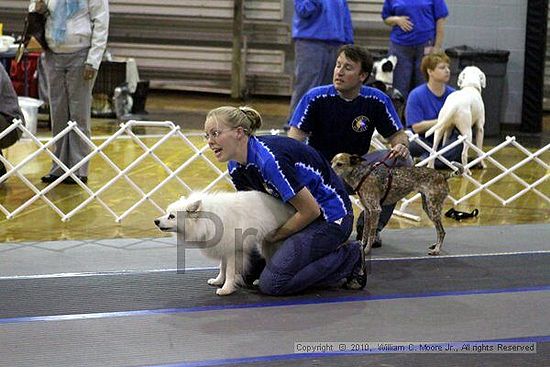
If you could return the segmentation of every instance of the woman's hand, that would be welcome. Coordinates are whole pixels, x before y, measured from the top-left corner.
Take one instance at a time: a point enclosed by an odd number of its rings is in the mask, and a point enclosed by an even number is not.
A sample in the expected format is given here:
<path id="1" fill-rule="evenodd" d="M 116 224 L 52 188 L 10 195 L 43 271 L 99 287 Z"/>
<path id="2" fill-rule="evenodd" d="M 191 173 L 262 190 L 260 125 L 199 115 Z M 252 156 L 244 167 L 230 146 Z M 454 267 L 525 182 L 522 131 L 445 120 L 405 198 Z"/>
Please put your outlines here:
<path id="1" fill-rule="evenodd" d="M 277 230 L 274 230 L 266 235 L 263 240 L 263 244 L 269 246 L 274 244 L 275 243 L 280 241 L 281 240 L 276 237 Z"/>
<path id="2" fill-rule="evenodd" d="M 96 70 L 89 64 L 85 64 L 83 75 L 84 80 L 91 80 L 95 76 Z"/>
<path id="3" fill-rule="evenodd" d="M 408 32 L 412 31 L 414 27 L 414 24 L 409 20 L 411 19 L 407 16 L 396 16 L 395 23 L 396 25 L 400 27 L 403 31 Z"/>

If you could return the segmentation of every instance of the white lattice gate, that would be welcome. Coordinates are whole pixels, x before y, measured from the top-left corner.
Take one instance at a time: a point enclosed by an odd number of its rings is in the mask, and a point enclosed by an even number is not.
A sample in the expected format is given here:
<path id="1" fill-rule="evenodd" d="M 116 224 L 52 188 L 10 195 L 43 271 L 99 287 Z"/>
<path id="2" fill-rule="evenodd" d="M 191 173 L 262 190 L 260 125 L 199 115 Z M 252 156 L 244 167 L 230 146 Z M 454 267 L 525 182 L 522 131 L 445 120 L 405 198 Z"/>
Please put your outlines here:
<path id="1" fill-rule="evenodd" d="M 7 173 L 0 177 L 0 184 L 9 184 L 10 177 L 19 178 L 32 193 L 25 200 L 14 207 L 8 208 L 0 202 L 0 209 L 10 220 L 41 199 L 65 221 L 76 215 L 94 202 L 99 203 L 118 223 L 137 210 L 145 203 L 149 203 L 159 212 L 163 212 L 166 204 L 157 202 L 154 197 L 163 197 L 168 190 L 173 195 L 175 190 L 180 194 L 186 194 L 194 190 L 210 191 L 224 181 L 230 182 L 226 171 L 220 163 L 215 163 L 207 157 L 209 150 L 207 145 L 197 138 L 197 134 L 185 134 L 172 122 L 153 122 L 131 121 L 122 124 L 115 133 L 107 137 L 98 145 L 81 131 L 74 122 L 69 122 L 66 128 L 53 138 L 43 142 L 31 134 L 20 120 L 15 120 L 11 126 L 0 134 L 0 139 L 14 129 L 21 129 L 36 146 L 36 149 L 14 164 L 7 158 L 0 156 L 0 159 L 7 169 Z M 550 167 L 543 155 L 549 152 L 550 143 L 533 153 L 517 142 L 514 137 L 508 137 L 502 142 L 485 153 L 461 137 L 441 151 L 435 152 L 428 146 L 418 140 L 419 144 L 431 153 L 430 157 L 418 163 L 419 166 L 427 164 L 431 159 L 440 159 L 452 168 L 451 162 L 446 161 L 441 155 L 458 144 L 466 144 L 479 156 L 470 162 L 465 168 L 474 167 L 482 158 L 501 172 L 483 183 L 466 173 L 462 179 L 472 184 L 476 188 L 458 197 L 448 196 L 453 204 L 457 205 L 482 192 L 486 192 L 503 205 L 507 205 L 528 192 L 535 193 L 545 204 L 550 204 L 549 196 L 541 188 L 550 176 Z M 90 153 L 81 161 L 70 169 L 57 159 L 50 149 L 59 139 L 73 131 L 90 146 Z M 54 182 L 40 189 L 24 173 L 24 167 L 44 153 L 66 172 Z M 53 189 L 63 182 L 68 176 L 72 177 L 87 196 L 70 210 L 64 211 L 49 198 Z M 107 179 L 96 189 L 84 184 L 74 173 L 79 167 L 93 159 L 99 159 L 112 170 L 113 176 Z M 132 140 L 135 149 L 131 153 L 131 161 L 124 165 L 115 163 L 114 158 L 109 156 L 108 151 L 120 143 L 121 139 Z M 160 179 L 151 188 L 143 189 L 138 183 L 142 179 L 135 171 L 146 159 L 149 163 L 149 169 L 158 169 Z M 125 185 L 128 196 L 134 198 L 131 204 L 120 208 L 117 201 L 103 199 L 102 195 L 114 185 Z M 156 153 L 167 144 L 188 150 L 188 155 L 179 159 L 173 168 Z M 521 188 L 510 197 L 504 198 L 490 187 L 505 179 L 513 179 Z M 514 149 L 526 156 L 511 167 L 506 167 L 496 159 L 497 154 Z M 201 172 L 209 171 L 208 175 L 200 172 L 199 176 L 208 177 L 199 187 L 190 185 L 187 178 L 195 176 L 192 174 L 182 175 L 183 170 L 192 171 L 199 163 Z M 419 221 L 419 217 L 406 211 L 409 204 L 419 199 L 419 194 L 403 200 L 396 215 Z M 150 146 L 143 141 L 146 137 L 136 134 L 133 130 L 141 128 L 154 128 L 161 131 Z M 529 175 L 540 171 L 540 177 L 523 178 L 515 172 L 527 165 L 533 165 Z M 373 149 L 385 149 L 385 146 L 376 135 L 372 142 Z M 118 155 L 127 155 L 131 152 L 121 152 L 114 149 Z M 410 140 L 417 140 L 419 136 L 411 135 Z M 279 134 L 279 130 L 272 130 L 271 134 Z M 360 206 L 357 199 L 353 198 L 355 205 Z"/>

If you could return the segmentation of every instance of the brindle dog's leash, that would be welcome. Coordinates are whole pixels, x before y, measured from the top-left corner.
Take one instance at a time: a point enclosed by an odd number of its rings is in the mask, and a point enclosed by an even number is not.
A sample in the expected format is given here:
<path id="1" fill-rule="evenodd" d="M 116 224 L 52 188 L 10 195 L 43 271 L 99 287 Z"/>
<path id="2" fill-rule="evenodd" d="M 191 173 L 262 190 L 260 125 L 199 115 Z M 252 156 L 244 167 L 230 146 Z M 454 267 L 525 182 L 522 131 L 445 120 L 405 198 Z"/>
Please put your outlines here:
<path id="1" fill-rule="evenodd" d="M 28 19 L 25 20 L 23 35 L 20 43 L 19 44 L 17 51 L 16 50 L 15 63 L 18 64 L 21 60 L 23 55 L 26 48 L 25 41 L 27 38 L 31 38 L 28 35 Z"/>
<path id="2" fill-rule="evenodd" d="M 379 203 L 383 203 L 387 197 L 391 188 L 393 177 L 392 170 L 395 166 L 397 157 L 393 159 L 393 163 L 389 166 L 386 162 L 389 158 L 392 152 L 390 151 L 382 160 L 377 162 L 373 164 L 365 175 L 361 180 L 354 190 L 355 193 L 356 191 L 359 195 L 359 191 L 358 191 L 370 174 L 381 165 L 387 166 L 388 170 L 388 183 L 384 194 Z"/>

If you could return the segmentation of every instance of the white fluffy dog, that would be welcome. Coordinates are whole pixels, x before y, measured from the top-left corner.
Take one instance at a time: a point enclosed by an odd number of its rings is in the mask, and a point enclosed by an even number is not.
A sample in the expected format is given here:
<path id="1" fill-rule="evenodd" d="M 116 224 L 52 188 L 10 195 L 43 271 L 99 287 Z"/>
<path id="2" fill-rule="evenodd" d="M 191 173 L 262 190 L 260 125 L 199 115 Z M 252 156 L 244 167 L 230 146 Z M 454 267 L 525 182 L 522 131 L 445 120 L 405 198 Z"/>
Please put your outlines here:
<path id="1" fill-rule="evenodd" d="M 168 232 L 177 232 L 178 241 L 183 241 L 186 246 L 190 245 L 199 248 L 203 254 L 211 258 L 220 260 L 220 270 L 217 277 L 208 280 L 208 284 L 221 287 L 216 292 L 219 296 L 232 294 L 242 282 L 242 274 L 247 268 L 250 254 L 256 247 L 267 260 L 279 246 L 261 246 L 266 235 L 277 229 L 289 219 L 296 211 L 293 207 L 267 194 L 256 191 L 242 191 L 240 192 L 201 193 L 193 193 L 188 198 L 184 197 L 168 206 L 166 214 L 158 218 L 154 222 L 160 230 Z"/>
<path id="2" fill-rule="evenodd" d="M 478 67 L 472 66 L 468 66 L 463 69 L 458 78 L 457 84 L 460 89 L 450 94 L 447 98 L 442 108 L 439 113 L 437 123 L 425 133 L 425 137 L 434 134 L 433 150 L 436 150 L 442 138 L 444 144 L 455 126 L 462 136 L 465 136 L 468 142 L 472 143 L 473 128 L 476 132 L 476 146 L 481 150 L 483 145 L 485 117 L 485 110 L 483 101 L 481 95 L 481 89 L 486 87 L 486 76 Z M 468 160 L 468 146 L 464 145 L 461 158 L 463 167 L 466 167 Z M 433 159 L 428 166 L 433 168 L 435 163 Z M 481 160 L 482 167 L 486 169 L 486 164 Z"/>

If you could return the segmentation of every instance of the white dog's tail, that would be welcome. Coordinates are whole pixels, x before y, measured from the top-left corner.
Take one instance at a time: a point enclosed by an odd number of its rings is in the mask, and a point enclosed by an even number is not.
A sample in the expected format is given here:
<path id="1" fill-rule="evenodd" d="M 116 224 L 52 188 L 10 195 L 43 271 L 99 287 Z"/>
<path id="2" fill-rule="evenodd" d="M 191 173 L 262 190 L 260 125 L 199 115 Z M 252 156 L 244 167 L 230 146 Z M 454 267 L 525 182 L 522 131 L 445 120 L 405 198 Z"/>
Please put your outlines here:
<path id="1" fill-rule="evenodd" d="M 452 117 L 455 112 L 455 107 L 448 103 L 445 103 L 440 111 L 438 116 L 437 123 L 425 132 L 425 137 L 428 137 L 434 134 L 436 130 L 444 129 L 447 130 L 448 128 L 447 126 L 449 121 Z"/>
<path id="2" fill-rule="evenodd" d="M 434 134 L 436 130 L 440 129 L 444 123 L 440 118 L 438 118 L 438 122 L 424 133 L 425 137 L 428 137 Z"/>
<path id="3" fill-rule="evenodd" d="M 436 130 L 437 129 L 438 129 L 440 124 L 439 121 L 440 121 L 438 118 L 438 123 L 437 123 L 425 132 L 425 137 L 429 137 L 429 136 L 433 135 Z"/>

